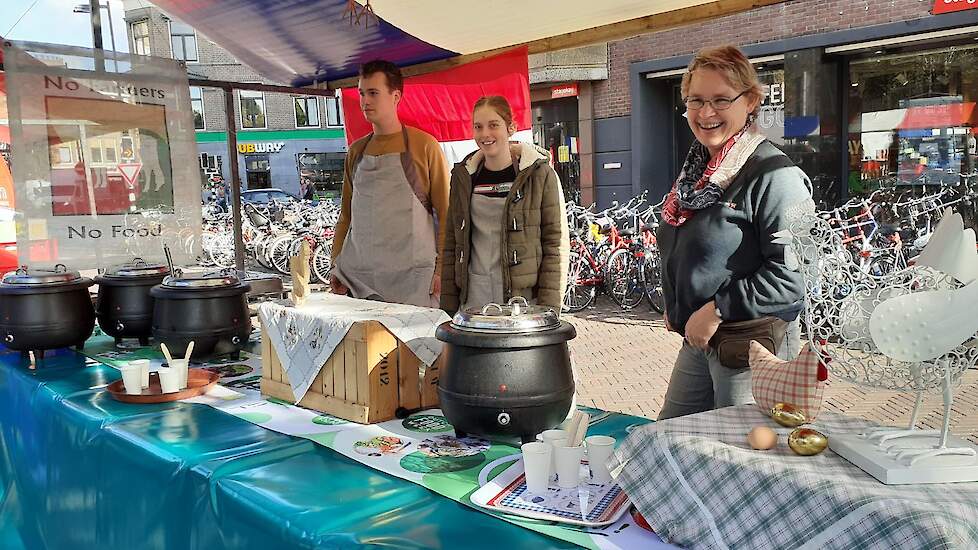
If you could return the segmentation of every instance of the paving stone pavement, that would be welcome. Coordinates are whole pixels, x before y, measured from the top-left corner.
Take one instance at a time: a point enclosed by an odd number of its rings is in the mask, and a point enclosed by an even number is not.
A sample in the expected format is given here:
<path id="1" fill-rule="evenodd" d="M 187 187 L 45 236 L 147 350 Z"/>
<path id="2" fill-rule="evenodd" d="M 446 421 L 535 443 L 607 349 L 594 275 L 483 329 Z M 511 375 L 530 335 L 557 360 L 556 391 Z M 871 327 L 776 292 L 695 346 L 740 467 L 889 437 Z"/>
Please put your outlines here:
<path id="1" fill-rule="evenodd" d="M 578 374 L 578 403 L 607 410 L 622 412 L 654 419 L 661 408 L 671 372 L 682 341 L 680 336 L 666 331 L 661 316 L 643 303 L 631 312 L 623 312 L 604 297 L 599 297 L 595 306 L 588 310 L 564 317 L 576 326 L 578 337 L 569 343 Z M 823 409 L 868 419 L 888 425 L 907 425 L 915 402 L 912 394 L 863 388 L 839 379 L 833 379 L 830 373 L 823 404 Z M 973 369 L 966 372 L 954 394 L 951 427 L 953 433 L 978 444 L 978 370 Z M 917 426 L 941 429 L 943 402 L 940 394 L 926 395 Z"/>

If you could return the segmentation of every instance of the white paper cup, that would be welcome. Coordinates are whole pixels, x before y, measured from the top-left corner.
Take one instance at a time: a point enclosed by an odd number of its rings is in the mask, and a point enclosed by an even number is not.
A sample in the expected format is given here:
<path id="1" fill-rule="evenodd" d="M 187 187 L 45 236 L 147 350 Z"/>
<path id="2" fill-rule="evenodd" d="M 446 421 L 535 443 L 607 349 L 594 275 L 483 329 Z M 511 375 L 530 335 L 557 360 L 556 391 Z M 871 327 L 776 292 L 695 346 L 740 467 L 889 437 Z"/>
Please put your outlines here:
<path id="1" fill-rule="evenodd" d="M 139 365 L 135 365 L 131 363 L 120 365 L 118 368 L 122 376 L 126 392 L 128 394 L 138 395 L 142 393 L 141 376 L 141 369 Z"/>
<path id="2" fill-rule="evenodd" d="M 597 435 L 585 438 L 586 451 L 591 474 L 592 483 L 606 484 L 612 480 L 610 473 L 607 467 L 607 462 L 614 452 L 615 438 L 607 436 Z"/>
<path id="3" fill-rule="evenodd" d="M 523 458 L 526 482 L 528 490 L 531 494 L 540 495 L 546 494 L 549 483 L 549 472 L 552 452 L 552 448 L 548 443 L 538 442 L 532 442 L 521 445 L 521 449 Z"/>
<path id="4" fill-rule="evenodd" d="M 557 429 L 543 431 L 540 436 L 543 442 L 548 444 L 553 448 L 555 445 L 567 443 L 568 435 L 565 430 Z M 555 479 L 556 474 L 555 451 L 552 455 L 550 470 L 550 478 Z"/>
<path id="5" fill-rule="evenodd" d="M 169 368 L 176 370 L 179 374 L 179 384 L 181 389 L 187 388 L 189 361 L 185 359 L 174 359 L 169 362 Z"/>
<path id="6" fill-rule="evenodd" d="M 562 444 L 554 446 L 556 467 L 558 485 L 562 488 L 574 488 L 579 486 L 580 482 L 580 475 L 581 461 L 584 456 L 584 446 L 567 446 L 566 442 Z"/>
<path id="7" fill-rule="evenodd" d="M 180 391 L 180 372 L 172 368 L 162 368 L 157 371 L 160 382 L 162 393 L 174 393 Z"/>
<path id="8" fill-rule="evenodd" d="M 137 359 L 129 362 L 130 365 L 134 365 L 138 366 L 141 370 L 141 378 L 142 388 L 149 388 L 149 371 L 150 361 L 147 359 Z"/>

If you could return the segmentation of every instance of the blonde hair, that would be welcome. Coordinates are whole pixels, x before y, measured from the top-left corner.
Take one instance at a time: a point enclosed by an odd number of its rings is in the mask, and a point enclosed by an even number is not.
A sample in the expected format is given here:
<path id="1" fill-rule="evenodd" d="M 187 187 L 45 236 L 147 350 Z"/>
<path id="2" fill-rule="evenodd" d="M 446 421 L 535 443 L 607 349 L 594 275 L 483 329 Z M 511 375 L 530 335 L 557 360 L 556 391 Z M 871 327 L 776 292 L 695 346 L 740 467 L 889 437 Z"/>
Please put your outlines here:
<path id="1" fill-rule="evenodd" d="M 473 113 L 481 107 L 486 106 L 494 110 L 502 119 L 508 128 L 512 127 L 513 123 L 513 113 L 510 105 L 508 101 L 505 97 L 498 95 L 480 97 L 476 102 L 473 108 Z"/>
<path id="2" fill-rule="evenodd" d="M 748 101 L 757 100 L 758 106 L 754 111 L 756 115 L 765 96 L 764 89 L 752 64 L 739 48 L 731 45 L 712 48 L 704 48 L 695 55 L 682 78 L 681 88 L 682 96 L 687 97 L 693 73 L 698 70 L 707 69 L 713 70 L 720 74 L 732 88 L 745 92 Z"/>

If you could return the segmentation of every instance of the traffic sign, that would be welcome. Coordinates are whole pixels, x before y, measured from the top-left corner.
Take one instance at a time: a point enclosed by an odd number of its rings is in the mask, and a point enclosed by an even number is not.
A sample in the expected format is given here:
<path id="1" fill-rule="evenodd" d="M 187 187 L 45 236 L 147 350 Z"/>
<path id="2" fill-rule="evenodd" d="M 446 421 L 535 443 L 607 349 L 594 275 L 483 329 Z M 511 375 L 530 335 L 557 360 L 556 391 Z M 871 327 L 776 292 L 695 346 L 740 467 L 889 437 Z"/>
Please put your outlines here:
<path id="1" fill-rule="evenodd" d="M 117 167 L 126 183 L 131 187 L 135 186 L 136 179 L 142 167 L 142 163 L 138 162 L 132 163 L 121 163 L 117 165 Z"/>

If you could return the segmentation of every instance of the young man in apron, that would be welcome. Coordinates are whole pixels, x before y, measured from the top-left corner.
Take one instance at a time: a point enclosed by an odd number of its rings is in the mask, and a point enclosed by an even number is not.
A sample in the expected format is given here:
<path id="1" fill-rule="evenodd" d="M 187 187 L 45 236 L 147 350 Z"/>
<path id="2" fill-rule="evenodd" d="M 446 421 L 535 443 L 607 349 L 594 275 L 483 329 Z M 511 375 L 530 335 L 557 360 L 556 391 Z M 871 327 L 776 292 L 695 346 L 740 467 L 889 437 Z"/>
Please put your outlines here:
<path id="1" fill-rule="evenodd" d="M 359 83 L 360 107 L 373 130 L 371 134 L 353 143 L 346 158 L 341 213 L 336 226 L 332 252 L 333 266 L 330 282 L 332 292 L 359 298 L 437 308 L 440 291 L 440 256 L 445 230 L 437 221 L 446 219 L 449 194 L 448 167 L 438 143 L 434 137 L 420 130 L 403 126 L 398 118 L 397 107 L 403 93 L 403 82 L 399 69 L 390 62 L 377 60 L 361 66 Z"/>

